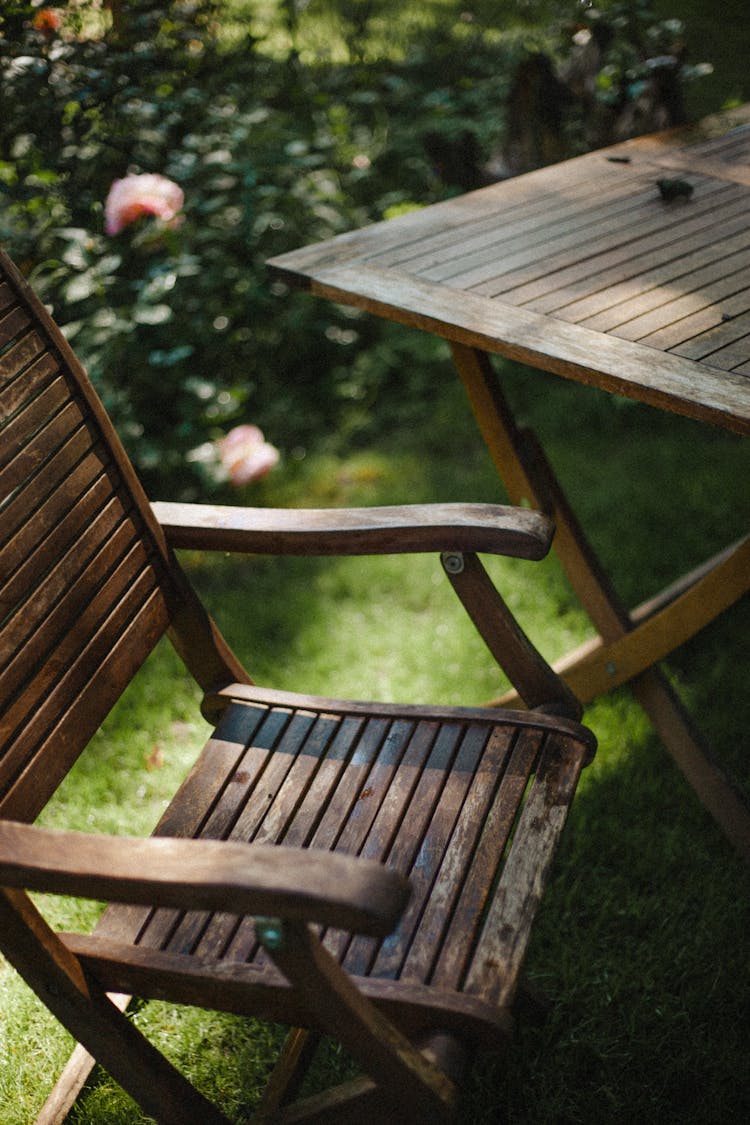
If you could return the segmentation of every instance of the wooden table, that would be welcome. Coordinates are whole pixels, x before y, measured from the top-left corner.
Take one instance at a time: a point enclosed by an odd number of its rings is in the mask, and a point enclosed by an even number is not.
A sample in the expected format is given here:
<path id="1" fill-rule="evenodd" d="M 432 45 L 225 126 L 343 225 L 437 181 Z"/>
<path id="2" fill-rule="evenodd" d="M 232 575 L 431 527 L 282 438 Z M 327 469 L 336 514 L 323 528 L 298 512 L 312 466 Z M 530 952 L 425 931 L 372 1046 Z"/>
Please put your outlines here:
<path id="1" fill-rule="evenodd" d="M 631 612 L 621 603 L 534 437 L 518 428 L 487 357 L 493 353 L 745 435 L 750 428 L 750 105 L 685 128 L 630 141 L 504 182 L 273 259 L 268 265 L 276 276 L 316 294 L 437 334 L 449 342 L 478 424 L 513 503 L 533 503 L 557 519 L 556 550 L 599 635 L 556 665 L 583 702 L 628 681 L 682 771 L 735 846 L 750 860 L 750 811 L 713 759 L 691 719 L 656 664 L 750 589 L 750 535 Z"/>

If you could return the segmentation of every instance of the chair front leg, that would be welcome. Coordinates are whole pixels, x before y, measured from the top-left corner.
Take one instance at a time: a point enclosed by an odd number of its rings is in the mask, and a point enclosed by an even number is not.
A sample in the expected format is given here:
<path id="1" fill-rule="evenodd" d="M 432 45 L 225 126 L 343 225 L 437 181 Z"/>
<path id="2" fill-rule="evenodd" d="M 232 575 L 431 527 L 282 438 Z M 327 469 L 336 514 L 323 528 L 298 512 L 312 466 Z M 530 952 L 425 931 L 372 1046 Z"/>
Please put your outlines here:
<path id="1" fill-rule="evenodd" d="M 77 959 L 50 928 L 24 891 L 0 887 L 0 929 L 2 933 L 4 954 L 52 1013 L 138 1103 L 162 1125 L 184 1125 L 189 1121 L 200 1121 L 202 1125 L 229 1125 L 228 1119 L 195 1089 L 144 1037 L 95 982 L 86 977 Z"/>
<path id="2" fill-rule="evenodd" d="M 445 1122 L 451 1118 L 457 1098 L 457 1091 L 453 1082 L 423 1054 L 358 990 L 346 972 L 324 947 L 311 927 L 307 923 L 273 919 L 256 920 L 256 933 L 265 950 L 283 974 L 304 998 L 306 1007 L 318 1014 L 322 1026 L 350 1052 L 376 1084 L 380 1098 L 392 1102 L 396 1121 L 406 1114 L 414 1122 Z"/>

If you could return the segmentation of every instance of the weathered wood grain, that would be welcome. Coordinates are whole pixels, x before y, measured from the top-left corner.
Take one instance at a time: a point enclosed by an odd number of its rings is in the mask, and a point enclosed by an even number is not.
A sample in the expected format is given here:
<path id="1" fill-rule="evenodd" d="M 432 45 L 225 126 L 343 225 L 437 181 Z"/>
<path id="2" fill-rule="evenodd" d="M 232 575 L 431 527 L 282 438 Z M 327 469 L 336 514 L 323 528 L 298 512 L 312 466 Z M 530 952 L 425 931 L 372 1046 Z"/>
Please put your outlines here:
<path id="1" fill-rule="evenodd" d="M 750 215 L 750 150 L 745 110 L 731 112 L 702 125 L 637 139 L 520 177 L 270 260 L 271 273 L 318 294 L 495 354 L 742 433 L 750 432 L 750 388 L 745 378 L 750 362 L 750 331 L 744 331 L 750 292 L 742 283 L 749 251 L 747 220 Z M 686 178 L 694 190 L 688 202 L 664 203 L 656 181 L 669 176 Z M 724 339 L 727 323 L 733 324 L 732 337 Z"/>
<path id="2" fill-rule="evenodd" d="M 542 514 L 498 505 L 442 504 L 327 510 L 307 509 L 301 510 L 265 509 L 158 502 L 151 505 L 172 547 L 180 548 L 258 553 L 318 555 L 344 555 L 471 550 L 532 559 L 542 558 L 548 551 L 554 527 Z"/>
<path id="3" fill-rule="evenodd" d="M 352 303 L 367 310 L 466 346 L 501 355 L 561 376 L 745 434 L 750 433 L 750 386 L 745 378 L 668 353 L 506 305 L 441 285 L 408 278 L 397 283 L 385 272 L 362 266 L 333 269 L 315 279 L 311 291 L 330 300 Z"/>

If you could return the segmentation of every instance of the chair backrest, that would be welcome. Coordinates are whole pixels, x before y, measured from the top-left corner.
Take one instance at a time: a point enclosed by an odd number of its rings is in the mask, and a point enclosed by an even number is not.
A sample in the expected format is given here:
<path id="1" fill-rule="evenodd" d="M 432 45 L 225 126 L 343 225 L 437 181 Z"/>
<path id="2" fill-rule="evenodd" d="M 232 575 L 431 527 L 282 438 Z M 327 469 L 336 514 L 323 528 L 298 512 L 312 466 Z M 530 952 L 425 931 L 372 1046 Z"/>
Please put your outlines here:
<path id="1" fill-rule="evenodd" d="M 0 815 L 29 820 L 36 816 L 156 643 L 177 619 L 189 636 L 182 649 L 214 637 L 211 623 L 201 614 L 165 543 L 131 465 L 83 369 L 54 322 L 7 256 L 0 251 L 0 764 Z M 202 677 L 206 686 L 221 679 L 222 657 L 214 652 Z"/>

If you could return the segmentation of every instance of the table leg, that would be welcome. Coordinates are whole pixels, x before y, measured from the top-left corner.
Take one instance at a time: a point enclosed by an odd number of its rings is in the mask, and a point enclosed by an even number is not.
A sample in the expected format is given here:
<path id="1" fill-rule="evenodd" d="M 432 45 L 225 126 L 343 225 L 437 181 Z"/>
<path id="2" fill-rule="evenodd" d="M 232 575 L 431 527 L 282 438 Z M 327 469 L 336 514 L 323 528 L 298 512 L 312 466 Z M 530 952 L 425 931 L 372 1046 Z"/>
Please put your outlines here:
<path id="1" fill-rule="evenodd" d="M 703 803 L 740 854 L 750 863 L 750 809 L 711 755 L 696 726 L 662 672 L 653 665 L 750 587 L 747 539 L 722 556 L 714 569 L 699 575 L 693 587 L 699 592 L 681 591 L 670 606 L 661 607 L 656 599 L 656 614 L 643 613 L 643 624 L 623 606 L 533 434 L 518 428 L 485 353 L 464 345 L 452 344 L 453 357 L 479 427 L 513 504 L 530 504 L 554 518 L 557 527 L 554 548 L 579 599 L 600 635 L 589 647 L 596 659 L 583 655 L 569 663 L 570 675 L 562 673 L 584 700 L 625 680 L 649 717 L 667 749 Z M 671 608 L 666 649 L 664 643 L 663 619 L 642 635 L 636 633 Z M 574 674 L 587 660 L 605 673 L 604 679 Z M 702 583 L 712 580 L 714 591 L 707 607 Z M 684 623 L 685 603 L 679 600 L 687 598 L 691 621 Z M 731 591 L 725 591 L 727 575 L 732 578 Z M 623 672 L 623 654 L 628 658 Z"/>
<path id="2" fill-rule="evenodd" d="M 693 572 L 631 611 L 631 630 L 606 645 L 601 636 L 593 638 L 555 663 L 555 671 L 564 678 L 581 702 L 586 703 L 601 694 L 632 679 L 652 663 L 665 657 L 693 636 L 746 593 L 750 579 L 750 536 L 739 541 Z"/>

